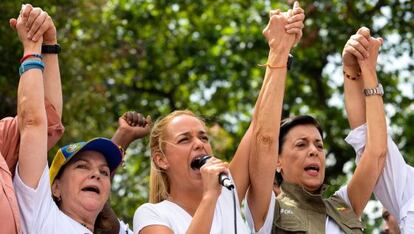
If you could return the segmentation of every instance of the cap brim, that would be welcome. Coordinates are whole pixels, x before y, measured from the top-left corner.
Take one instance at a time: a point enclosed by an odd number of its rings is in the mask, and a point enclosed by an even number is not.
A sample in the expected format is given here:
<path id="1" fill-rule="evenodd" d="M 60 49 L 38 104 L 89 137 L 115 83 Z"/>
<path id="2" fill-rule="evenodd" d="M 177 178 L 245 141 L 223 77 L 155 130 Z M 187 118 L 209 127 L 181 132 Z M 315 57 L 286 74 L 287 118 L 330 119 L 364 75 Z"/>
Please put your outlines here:
<path id="1" fill-rule="evenodd" d="M 104 138 L 96 138 L 87 142 L 76 154 L 86 151 L 96 151 L 101 153 L 105 158 L 107 162 L 109 168 L 111 172 L 112 172 L 119 166 L 122 161 L 122 157 L 123 157 L 122 153 L 118 146 L 111 141 L 111 140 Z"/>

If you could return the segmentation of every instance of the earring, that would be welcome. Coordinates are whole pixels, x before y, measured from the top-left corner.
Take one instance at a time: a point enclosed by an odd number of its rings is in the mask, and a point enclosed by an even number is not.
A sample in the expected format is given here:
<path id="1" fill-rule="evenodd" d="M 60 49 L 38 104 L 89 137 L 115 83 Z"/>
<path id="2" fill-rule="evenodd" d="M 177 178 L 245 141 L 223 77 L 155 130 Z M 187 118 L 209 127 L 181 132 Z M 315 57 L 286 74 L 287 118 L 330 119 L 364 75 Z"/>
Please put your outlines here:
<path id="1" fill-rule="evenodd" d="M 281 172 L 281 168 L 279 167 L 277 167 L 276 170 L 277 173 L 280 173 Z"/>
<path id="2" fill-rule="evenodd" d="M 57 196 L 53 194 L 53 195 L 58 203 L 59 202 L 61 201 L 61 196 Z"/>

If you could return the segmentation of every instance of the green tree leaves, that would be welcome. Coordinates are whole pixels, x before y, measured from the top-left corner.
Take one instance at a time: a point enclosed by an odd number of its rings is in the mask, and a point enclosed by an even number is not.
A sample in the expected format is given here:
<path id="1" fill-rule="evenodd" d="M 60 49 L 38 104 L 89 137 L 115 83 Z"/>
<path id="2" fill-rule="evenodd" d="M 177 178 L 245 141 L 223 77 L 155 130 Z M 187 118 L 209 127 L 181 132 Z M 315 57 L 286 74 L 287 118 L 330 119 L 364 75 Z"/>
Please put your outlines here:
<path id="1" fill-rule="evenodd" d="M 59 42 L 63 48 L 60 60 L 64 97 L 64 109 L 63 120 L 66 127 L 65 135 L 59 145 L 100 136 L 110 137 L 116 128 L 117 118 L 124 112 L 132 109 L 145 114 L 149 114 L 155 119 L 176 109 L 189 109 L 204 117 L 212 128 L 213 142 L 217 155 L 229 161 L 249 124 L 253 107 L 261 85 L 264 70 L 256 65 L 266 62 L 268 47 L 261 33 L 268 20 L 268 11 L 272 8 L 289 9 L 287 4 L 268 1 L 231 0 L 208 1 L 114 0 L 72 1 L 64 0 L 54 1 L 38 0 L 31 3 L 47 10 L 54 20 L 58 30 Z M 394 136 L 407 160 L 414 164 L 414 129 L 410 127 L 414 121 L 412 88 L 413 64 L 413 5 L 412 1 L 315 1 L 305 0 L 300 2 L 306 13 L 304 35 L 300 43 L 293 51 L 295 58 L 293 69 L 289 73 L 283 116 L 308 113 L 317 117 L 324 127 L 327 156 L 335 162 L 327 169 L 326 182 L 338 187 L 347 180 L 343 175 L 343 167 L 346 162 L 354 160 L 354 152 L 343 140 L 349 130 L 342 102 L 342 81 L 340 55 L 345 42 L 362 25 L 371 28 L 374 35 L 381 35 L 386 41 L 381 51 L 379 77 L 385 88 L 385 103 L 389 104 L 387 111 Z M 134 143 L 130 148 L 125 166 L 115 178 L 111 200 L 117 213 L 131 223 L 135 208 L 147 200 L 149 167 L 150 163 L 147 140 Z M 0 51 L 3 57 L 0 67 L 0 117 L 15 115 L 18 61 L 22 50 L 16 35 L 8 26 L 8 19 L 17 16 L 21 2 L 8 0 L 0 2 Z"/>

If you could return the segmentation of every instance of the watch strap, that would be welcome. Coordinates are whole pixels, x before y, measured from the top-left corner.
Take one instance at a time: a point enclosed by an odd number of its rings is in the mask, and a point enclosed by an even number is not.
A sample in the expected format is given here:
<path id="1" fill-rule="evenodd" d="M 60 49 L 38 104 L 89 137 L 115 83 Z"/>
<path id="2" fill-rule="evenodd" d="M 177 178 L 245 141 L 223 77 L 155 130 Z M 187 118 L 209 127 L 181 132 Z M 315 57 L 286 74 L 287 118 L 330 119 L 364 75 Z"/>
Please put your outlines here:
<path id="1" fill-rule="evenodd" d="M 59 54 L 61 50 L 61 48 L 59 44 L 56 44 L 52 45 L 42 45 L 41 52 L 43 54 Z"/>
<path id="2" fill-rule="evenodd" d="M 287 66 L 287 70 L 290 70 L 292 66 L 293 62 L 293 55 L 289 54 L 288 57 Z"/>
<path id="3" fill-rule="evenodd" d="M 383 87 L 380 83 L 374 88 L 365 88 L 363 91 L 365 96 L 367 96 L 378 95 L 383 96 L 384 92 Z"/>

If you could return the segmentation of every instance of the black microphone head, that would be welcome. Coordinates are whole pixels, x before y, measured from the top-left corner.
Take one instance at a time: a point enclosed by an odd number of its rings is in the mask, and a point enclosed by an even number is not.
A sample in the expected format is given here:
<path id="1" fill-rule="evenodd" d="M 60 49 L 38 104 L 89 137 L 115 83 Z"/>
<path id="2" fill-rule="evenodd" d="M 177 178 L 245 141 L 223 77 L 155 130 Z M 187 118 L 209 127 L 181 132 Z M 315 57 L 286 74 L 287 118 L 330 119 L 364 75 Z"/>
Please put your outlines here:
<path id="1" fill-rule="evenodd" d="M 211 156 L 209 155 L 205 155 L 198 158 L 191 162 L 191 165 L 190 165 L 193 170 L 198 169 L 199 169 L 205 164 L 207 160 L 211 158 Z"/>

